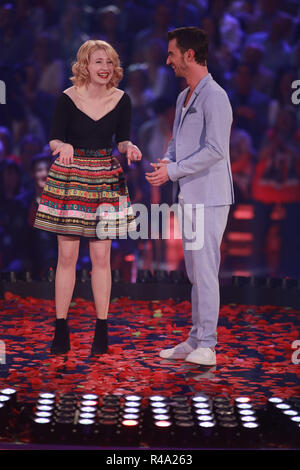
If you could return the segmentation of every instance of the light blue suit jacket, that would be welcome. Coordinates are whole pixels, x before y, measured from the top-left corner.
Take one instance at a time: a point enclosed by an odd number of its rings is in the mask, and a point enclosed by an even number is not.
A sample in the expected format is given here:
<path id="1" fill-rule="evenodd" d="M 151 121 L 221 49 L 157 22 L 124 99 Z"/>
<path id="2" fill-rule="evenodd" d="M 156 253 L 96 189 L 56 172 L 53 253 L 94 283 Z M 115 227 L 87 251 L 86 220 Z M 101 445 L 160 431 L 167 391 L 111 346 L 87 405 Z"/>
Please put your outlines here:
<path id="1" fill-rule="evenodd" d="M 229 144 L 232 119 L 232 109 L 227 95 L 224 89 L 213 80 L 211 74 L 207 74 L 197 85 L 182 116 L 182 110 L 189 88 L 187 88 L 180 93 L 177 100 L 172 139 L 170 141 L 164 159 L 168 158 L 172 162 L 166 165 L 170 180 L 174 182 L 173 189 L 173 198 L 176 203 L 179 190 L 180 189 L 184 203 L 193 204 L 199 203 L 208 206 L 234 204 L 234 197 L 229 150 Z"/>

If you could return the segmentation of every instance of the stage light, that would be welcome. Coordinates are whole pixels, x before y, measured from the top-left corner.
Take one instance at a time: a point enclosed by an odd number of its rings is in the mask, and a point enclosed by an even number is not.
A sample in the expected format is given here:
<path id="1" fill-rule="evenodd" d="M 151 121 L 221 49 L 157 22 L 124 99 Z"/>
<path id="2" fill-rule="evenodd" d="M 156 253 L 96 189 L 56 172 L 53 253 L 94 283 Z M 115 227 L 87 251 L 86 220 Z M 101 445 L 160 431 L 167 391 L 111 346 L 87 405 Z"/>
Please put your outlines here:
<path id="1" fill-rule="evenodd" d="M 194 409 L 193 411 L 196 415 L 196 416 L 200 415 L 204 415 L 209 414 L 207 413 L 211 410 L 207 408 L 196 408 L 198 409 Z"/>
<path id="2" fill-rule="evenodd" d="M 164 406 L 165 407 L 158 408 L 154 408 L 153 407 L 152 412 L 155 416 L 155 414 L 164 414 L 165 412 L 167 413 L 169 409 L 168 407 Z"/>
<path id="3" fill-rule="evenodd" d="M 192 415 L 189 413 L 185 413 L 187 414 L 178 414 L 174 415 L 174 418 L 175 422 L 182 421 L 189 421 L 193 419 Z"/>
<path id="4" fill-rule="evenodd" d="M 124 413 L 136 413 L 138 409 L 138 408 L 133 407 L 129 407 L 125 406 L 123 410 Z"/>
<path id="5" fill-rule="evenodd" d="M 237 406 L 238 411 L 242 409 L 252 409 L 252 404 L 248 403 L 238 403 Z"/>
<path id="6" fill-rule="evenodd" d="M 114 402 L 116 405 L 116 403 L 120 403 L 120 397 L 121 396 L 117 395 L 107 394 L 109 395 L 104 395 L 102 399 L 102 402 L 103 404 L 109 402 L 109 403 Z"/>
<path id="7" fill-rule="evenodd" d="M 54 408 L 53 404 L 52 406 L 50 405 L 37 405 L 36 408 L 37 411 L 44 411 L 48 412 L 53 411 Z"/>
<path id="8" fill-rule="evenodd" d="M 240 420 L 243 422 L 252 422 L 256 421 L 257 418 L 255 416 L 251 416 L 247 415 L 248 416 L 240 416 Z"/>
<path id="9" fill-rule="evenodd" d="M 153 419 L 156 421 L 163 421 L 171 419 L 169 418 L 171 417 L 167 414 L 154 414 Z"/>
<path id="10" fill-rule="evenodd" d="M 125 420 L 137 420 L 139 418 L 139 414 L 135 413 L 124 413 L 122 417 L 124 421 Z"/>
<path id="11" fill-rule="evenodd" d="M 92 406 L 96 407 L 98 403 L 96 400 L 85 400 L 81 401 L 80 407 L 81 406 Z"/>
<path id="12" fill-rule="evenodd" d="M 254 411 L 250 409 L 245 409 L 247 410 L 240 410 L 239 413 L 241 415 L 247 416 L 252 415 L 256 414 L 255 413 Z"/>
<path id="13" fill-rule="evenodd" d="M 199 403 L 208 402 L 209 400 L 209 398 L 205 396 L 196 396 L 192 397 L 192 399 L 193 405 L 195 402 L 195 404 Z"/>
<path id="14" fill-rule="evenodd" d="M 252 400 L 248 397 L 239 397 L 235 399 L 235 403 L 240 403 L 238 404 L 244 403 L 248 403 Z"/>
<path id="15" fill-rule="evenodd" d="M 234 416 L 234 410 L 230 408 L 218 408 L 214 410 L 215 414 L 220 417 L 223 416 Z"/>
<path id="16" fill-rule="evenodd" d="M 298 412 L 294 410 L 288 409 L 286 410 L 284 410 L 283 413 L 285 415 L 295 417 L 293 416 L 298 416 Z"/>
<path id="17" fill-rule="evenodd" d="M 89 393 L 82 395 L 81 400 L 81 401 L 90 400 L 98 401 L 98 395 Z"/>
<path id="18" fill-rule="evenodd" d="M 140 407 L 140 403 L 135 401 L 126 401 L 126 406 L 138 408 Z"/>
<path id="19" fill-rule="evenodd" d="M 65 393 L 60 396 L 60 401 L 76 401 L 77 403 L 77 397 L 75 393 L 69 392 L 71 393 Z"/>
<path id="20" fill-rule="evenodd" d="M 182 395 L 176 395 L 171 397 L 171 403 L 182 403 L 187 404 L 188 402 L 187 397 Z"/>
<path id="21" fill-rule="evenodd" d="M 41 417 L 50 418 L 52 417 L 52 413 L 47 411 L 36 411 L 35 414 L 36 417 Z"/>
<path id="22" fill-rule="evenodd" d="M 116 432 L 116 431 L 118 424 L 118 419 L 106 418 L 102 418 L 101 416 L 98 423 L 100 431 L 103 432 L 103 437 L 108 436 Z"/>
<path id="23" fill-rule="evenodd" d="M 137 395 L 127 395 L 129 396 L 125 396 L 125 401 L 128 402 L 138 402 L 138 404 L 141 400 L 141 397 Z"/>
<path id="24" fill-rule="evenodd" d="M 160 402 L 156 401 L 152 403 L 151 404 L 152 409 L 159 408 L 161 408 L 165 406 L 165 403 L 164 402 Z"/>
<path id="25" fill-rule="evenodd" d="M 205 414 L 207 415 L 197 415 L 197 420 L 200 421 L 213 421 L 214 417 L 213 419 L 213 416 L 209 415 Z"/>
<path id="26" fill-rule="evenodd" d="M 171 407 L 175 410 L 176 409 L 191 409 L 191 408 L 188 403 L 180 402 L 172 402 L 170 403 Z"/>
<path id="27" fill-rule="evenodd" d="M 97 408 L 95 406 L 91 407 L 93 406 L 82 406 L 84 407 L 80 407 L 80 411 L 83 412 L 91 413 L 95 413 L 97 412 Z"/>
<path id="28" fill-rule="evenodd" d="M 161 428 L 167 428 L 171 426 L 172 426 L 172 425 L 171 421 L 167 420 L 156 420 L 158 421 L 154 421 L 156 422 L 154 423 L 156 427 Z"/>
<path id="29" fill-rule="evenodd" d="M 54 399 L 49 399 L 39 398 L 37 402 L 37 405 L 46 405 L 50 406 L 55 404 L 55 403 Z"/>
<path id="30" fill-rule="evenodd" d="M 193 414 L 192 413 L 192 412 L 189 408 L 185 409 L 180 409 L 182 408 L 176 409 L 176 407 L 173 411 L 174 416 L 189 415 Z"/>
<path id="31" fill-rule="evenodd" d="M 276 404 L 283 403 L 283 399 L 282 399 L 278 397 L 272 397 L 268 399 L 268 403 L 276 405 Z"/>
<path id="32" fill-rule="evenodd" d="M 80 419 L 95 419 L 96 417 L 96 413 L 85 412 L 81 412 L 81 410 L 79 415 Z"/>
<path id="33" fill-rule="evenodd" d="M 207 421 L 202 421 L 198 423 L 201 428 L 211 428 L 215 427 L 215 425 L 214 421 L 210 420 L 205 420 Z"/>
<path id="34" fill-rule="evenodd" d="M 39 395 L 39 399 L 49 399 L 53 401 L 55 401 L 55 394 L 51 392 L 40 392 Z"/>
<path id="35" fill-rule="evenodd" d="M 7 395 L 0 395 L 0 403 L 4 404 L 7 408 L 10 408 L 12 403 L 11 401 L 11 397 Z"/>
<path id="36" fill-rule="evenodd" d="M 80 424 L 85 425 L 89 425 L 94 424 L 94 420 L 89 418 L 83 418 L 83 417 L 79 419 L 78 422 Z"/>
<path id="37" fill-rule="evenodd" d="M 189 430 L 190 432 L 194 429 L 195 425 L 194 421 L 190 417 L 189 419 L 175 420 L 175 427 L 174 425 L 175 432 L 178 436 L 182 438 L 184 444 L 186 440 L 190 441 L 190 435 Z"/>
<path id="38" fill-rule="evenodd" d="M 245 428 L 251 429 L 256 428 L 260 427 L 258 426 L 260 425 L 256 422 L 243 422 L 242 425 Z"/>
<path id="39" fill-rule="evenodd" d="M 150 396 L 149 398 L 150 402 L 162 402 L 166 400 L 166 398 L 162 396 L 158 395 L 153 395 L 155 396 Z"/>
<path id="40" fill-rule="evenodd" d="M 291 406 L 286 403 L 279 403 L 275 405 L 275 408 L 279 410 L 286 410 L 291 408 Z"/>
<path id="41" fill-rule="evenodd" d="M 125 419 L 122 421 L 122 425 L 128 427 L 133 427 L 138 425 L 138 421 L 135 419 Z"/>
<path id="42" fill-rule="evenodd" d="M 15 389 L 11 388 L 5 388 L 1 390 L 0 389 L 0 394 L 3 395 L 10 397 L 11 401 L 12 404 L 15 405 L 17 401 L 17 391 Z"/>
<path id="43" fill-rule="evenodd" d="M 199 402 L 201 403 L 196 403 L 193 405 L 194 409 L 204 409 L 204 408 L 206 409 L 211 408 L 210 403 L 208 402 Z"/>
<path id="44" fill-rule="evenodd" d="M 78 424 L 83 425 L 85 426 L 94 424 L 94 420 L 89 418 L 81 418 L 78 420 Z"/>
<path id="45" fill-rule="evenodd" d="M 291 421 L 296 422 L 294 423 L 299 423 L 300 425 L 300 416 L 299 415 L 291 417 Z"/>
<path id="46" fill-rule="evenodd" d="M 37 417 L 35 418 L 34 419 L 34 423 L 38 424 L 39 425 L 50 424 L 51 421 L 50 418 L 41 417 Z"/>

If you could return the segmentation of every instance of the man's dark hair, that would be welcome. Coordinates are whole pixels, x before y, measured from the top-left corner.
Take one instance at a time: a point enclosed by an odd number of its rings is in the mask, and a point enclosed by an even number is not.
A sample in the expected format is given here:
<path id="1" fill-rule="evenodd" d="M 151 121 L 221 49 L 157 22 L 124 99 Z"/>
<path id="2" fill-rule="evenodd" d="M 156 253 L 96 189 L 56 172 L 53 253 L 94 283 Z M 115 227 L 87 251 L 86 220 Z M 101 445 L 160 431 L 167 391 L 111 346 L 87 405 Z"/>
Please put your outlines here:
<path id="1" fill-rule="evenodd" d="M 208 54 L 208 40 L 206 32 L 200 28 L 190 26 L 192 27 L 182 27 L 168 32 L 167 37 L 169 41 L 173 39 L 177 39 L 177 45 L 183 55 L 183 53 L 190 49 L 194 50 L 195 54 L 195 61 L 201 65 L 206 65 Z"/>

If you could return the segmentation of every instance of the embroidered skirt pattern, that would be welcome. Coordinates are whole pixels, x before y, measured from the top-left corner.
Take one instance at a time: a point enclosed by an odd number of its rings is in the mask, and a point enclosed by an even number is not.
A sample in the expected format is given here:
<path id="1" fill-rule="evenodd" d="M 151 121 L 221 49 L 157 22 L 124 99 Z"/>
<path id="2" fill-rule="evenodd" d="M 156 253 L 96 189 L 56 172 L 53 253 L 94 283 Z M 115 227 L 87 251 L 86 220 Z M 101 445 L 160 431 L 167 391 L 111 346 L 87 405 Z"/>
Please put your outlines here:
<path id="1" fill-rule="evenodd" d="M 51 165 L 34 222 L 34 227 L 59 234 L 80 236 L 97 239 L 118 238 L 126 238 L 128 232 L 136 230 L 135 216 L 131 205 L 127 186 L 123 170 L 118 160 L 111 155 L 112 149 L 105 149 L 93 150 L 78 148 L 74 150 L 74 162 L 68 165 L 63 164 L 57 158 Z"/>

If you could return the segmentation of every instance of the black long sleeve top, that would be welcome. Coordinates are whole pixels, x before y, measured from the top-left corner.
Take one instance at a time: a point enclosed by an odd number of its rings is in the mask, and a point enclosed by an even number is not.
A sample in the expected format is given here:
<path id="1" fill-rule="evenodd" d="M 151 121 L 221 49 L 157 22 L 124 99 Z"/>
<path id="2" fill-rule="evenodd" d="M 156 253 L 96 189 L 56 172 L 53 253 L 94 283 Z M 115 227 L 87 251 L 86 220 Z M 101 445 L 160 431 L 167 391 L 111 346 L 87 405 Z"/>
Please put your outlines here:
<path id="1" fill-rule="evenodd" d="M 130 140 L 131 109 L 132 110 L 130 97 L 125 92 L 113 110 L 112 110 L 98 120 L 94 120 L 78 108 L 73 101 L 64 91 L 57 100 L 54 112 L 50 133 L 49 141 L 57 139 L 70 144 L 75 148 L 85 148 L 89 149 L 110 148 L 112 147 L 114 137 L 117 144 L 123 141 Z"/>

